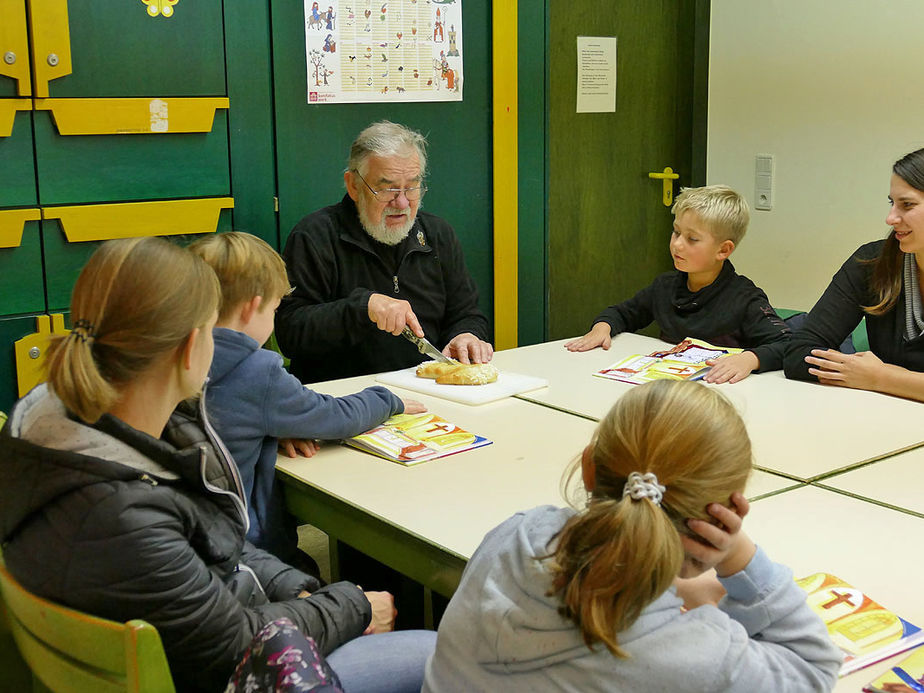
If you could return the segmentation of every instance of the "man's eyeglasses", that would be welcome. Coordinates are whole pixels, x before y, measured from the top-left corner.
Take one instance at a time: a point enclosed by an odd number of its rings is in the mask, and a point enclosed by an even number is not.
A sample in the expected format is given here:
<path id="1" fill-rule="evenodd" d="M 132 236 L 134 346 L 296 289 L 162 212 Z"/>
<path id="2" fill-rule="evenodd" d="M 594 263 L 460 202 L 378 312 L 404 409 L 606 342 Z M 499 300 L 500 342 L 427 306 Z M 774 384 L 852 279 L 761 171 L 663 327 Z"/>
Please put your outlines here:
<path id="1" fill-rule="evenodd" d="M 365 180 L 357 170 L 353 170 L 356 174 L 380 203 L 390 203 L 394 201 L 403 193 L 408 201 L 416 201 L 420 199 L 427 190 L 426 186 L 422 185 L 410 188 L 389 188 L 378 190 L 373 189 Z"/>

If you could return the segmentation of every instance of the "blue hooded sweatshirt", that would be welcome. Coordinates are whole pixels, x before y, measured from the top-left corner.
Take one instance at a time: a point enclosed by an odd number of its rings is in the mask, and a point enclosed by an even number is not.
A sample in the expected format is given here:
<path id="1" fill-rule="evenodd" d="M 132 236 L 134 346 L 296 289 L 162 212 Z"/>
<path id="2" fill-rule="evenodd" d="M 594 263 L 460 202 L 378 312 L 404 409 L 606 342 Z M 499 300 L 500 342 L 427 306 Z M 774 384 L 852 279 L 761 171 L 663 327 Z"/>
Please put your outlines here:
<path id="1" fill-rule="evenodd" d="M 281 490 L 275 480 L 278 438 L 296 438 L 331 440 L 351 437 L 375 427 L 393 414 L 403 412 L 403 401 L 385 388 L 378 385 L 342 398 L 320 394 L 304 387 L 299 380 L 284 369 L 281 357 L 274 352 L 263 349 L 248 335 L 231 329 L 216 327 L 213 331 L 215 347 L 210 373 L 207 409 L 212 424 L 238 466 L 248 504 L 250 523 L 247 540 L 287 561 L 297 546 L 294 521 L 286 514 Z"/>

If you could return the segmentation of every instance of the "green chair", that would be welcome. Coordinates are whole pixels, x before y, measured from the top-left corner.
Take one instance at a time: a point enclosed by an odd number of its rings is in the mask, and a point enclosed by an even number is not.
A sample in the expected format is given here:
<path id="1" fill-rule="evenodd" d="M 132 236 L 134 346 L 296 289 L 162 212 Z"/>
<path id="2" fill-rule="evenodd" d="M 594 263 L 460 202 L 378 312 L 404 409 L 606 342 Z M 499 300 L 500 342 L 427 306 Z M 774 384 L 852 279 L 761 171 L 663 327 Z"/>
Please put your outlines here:
<path id="1" fill-rule="evenodd" d="M 119 623 L 92 616 L 55 604 L 29 593 L 11 575 L 0 563 L 0 586 L 13 636 L 23 658 L 41 684 L 56 693 L 176 693 L 159 634 L 153 626 L 141 620 Z M 40 684 L 33 690 L 44 690 Z"/>

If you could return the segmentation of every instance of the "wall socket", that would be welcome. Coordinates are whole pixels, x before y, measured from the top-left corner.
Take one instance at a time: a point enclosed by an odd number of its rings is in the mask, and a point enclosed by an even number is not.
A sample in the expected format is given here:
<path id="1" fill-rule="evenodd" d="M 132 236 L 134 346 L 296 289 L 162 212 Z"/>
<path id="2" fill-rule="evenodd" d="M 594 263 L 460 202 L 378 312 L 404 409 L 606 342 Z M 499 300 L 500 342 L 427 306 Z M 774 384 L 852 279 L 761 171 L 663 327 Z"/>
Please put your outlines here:
<path id="1" fill-rule="evenodd" d="M 757 154 L 755 158 L 755 202 L 754 206 L 756 210 L 771 211 L 772 209 L 774 193 L 773 189 L 774 185 L 774 156 L 770 154 Z"/>

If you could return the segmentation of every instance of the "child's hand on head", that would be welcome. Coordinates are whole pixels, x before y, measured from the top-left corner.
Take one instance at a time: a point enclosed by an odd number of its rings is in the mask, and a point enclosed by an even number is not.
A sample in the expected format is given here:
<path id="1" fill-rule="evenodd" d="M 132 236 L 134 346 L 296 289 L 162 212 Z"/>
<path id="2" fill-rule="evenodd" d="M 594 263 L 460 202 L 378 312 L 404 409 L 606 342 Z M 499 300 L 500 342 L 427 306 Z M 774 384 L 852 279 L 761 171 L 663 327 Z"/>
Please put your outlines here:
<path id="1" fill-rule="evenodd" d="M 401 398 L 404 405 L 404 414 L 419 414 L 427 411 L 427 406 L 417 400 Z"/>
<path id="2" fill-rule="evenodd" d="M 739 491 L 731 495 L 732 508 L 728 508 L 718 503 L 711 503 L 707 508 L 708 513 L 714 518 L 714 522 L 691 518 L 687 520 L 687 526 L 698 538 L 680 535 L 686 557 L 680 577 L 689 577 L 714 567 L 719 577 L 729 576 L 745 568 L 756 551 L 756 547 L 747 535 L 741 531 L 743 520 L 749 510 L 748 501 Z"/>
<path id="3" fill-rule="evenodd" d="M 590 350 L 600 346 L 605 350 L 609 349 L 611 345 L 611 340 L 610 333 L 611 329 L 609 324 L 605 322 L 598 322 L 592 327 L 591 331 L 582 337 L 568 342 L 564 345 L 567 350 L 574 352 L 581 352 Z"/>
<path id="4" fill-rule="evenodd" d="M 707 361 L 711 368 L 703 378 L 705 382 L 714 384 L 729 383 L 735 383 L 747 377 L 751 372 L 759 367 L 759 360 L 753 352 L 748 351 L 737 354 L 732 354 Z"/>
<path id="5" fill-rule="evenodd" d="M 278 444 L 278 452 L 290 458 L 294 458 L 299 455 L 309 458 L 316 454 L 319 449 L 319 445 L 318 441 L 310 439 L 279 439 Z"/>

